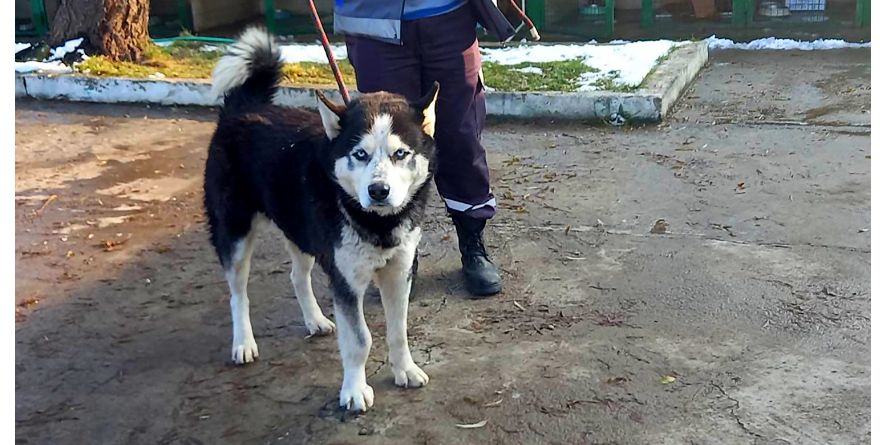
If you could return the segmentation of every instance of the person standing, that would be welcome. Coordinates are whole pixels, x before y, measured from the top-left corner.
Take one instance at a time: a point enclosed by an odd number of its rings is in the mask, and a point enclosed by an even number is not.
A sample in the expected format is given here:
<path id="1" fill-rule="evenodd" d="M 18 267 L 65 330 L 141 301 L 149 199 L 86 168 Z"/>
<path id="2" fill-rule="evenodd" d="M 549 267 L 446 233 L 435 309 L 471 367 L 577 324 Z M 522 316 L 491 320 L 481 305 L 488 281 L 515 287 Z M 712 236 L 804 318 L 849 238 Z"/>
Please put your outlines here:
<path id="1" fill-rule="evenodd" d="M 345 35 L 348 57 L 355 70 L 358 91 L 365 93 L 384 91 L 400 94 L 413 101 L 421 97 L 436 80 L 440 85 L 436 114 L 435 139 L 438 149 L 438 167 L 435 182 L 456 229 L 466 289 L 475 296 L 490 296 L 501 292 L 501 278 L 485 247 L 484 230 L 487 222 L 496 213 L 496 202 L 490 187 L 490 176 L 481 136 L 486 116 L 485 100 L 479 46 L 476 31 L 478 22 L 495 33 L 502 42 L 513 35 L 513 28 L 489 0 L 335 0 L 334 33 Z"/>

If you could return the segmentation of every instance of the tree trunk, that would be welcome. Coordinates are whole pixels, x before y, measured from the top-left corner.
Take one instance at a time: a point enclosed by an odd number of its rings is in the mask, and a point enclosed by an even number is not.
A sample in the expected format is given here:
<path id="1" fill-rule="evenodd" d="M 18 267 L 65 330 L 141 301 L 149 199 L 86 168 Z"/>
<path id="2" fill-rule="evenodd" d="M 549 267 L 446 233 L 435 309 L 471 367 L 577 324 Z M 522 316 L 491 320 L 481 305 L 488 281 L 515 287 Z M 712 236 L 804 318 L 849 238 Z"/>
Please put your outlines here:
<path id="1" fill-rule="evenodd" d="M 112 60 L 138 61 L 148 41 L 149 0 L 61 0 L 59 7 L 51 26 L 49 45 L 58 46 L 68 40 L 84 36 L 87 42 L 87 46 L 99 54 L 105 55 Z"/>

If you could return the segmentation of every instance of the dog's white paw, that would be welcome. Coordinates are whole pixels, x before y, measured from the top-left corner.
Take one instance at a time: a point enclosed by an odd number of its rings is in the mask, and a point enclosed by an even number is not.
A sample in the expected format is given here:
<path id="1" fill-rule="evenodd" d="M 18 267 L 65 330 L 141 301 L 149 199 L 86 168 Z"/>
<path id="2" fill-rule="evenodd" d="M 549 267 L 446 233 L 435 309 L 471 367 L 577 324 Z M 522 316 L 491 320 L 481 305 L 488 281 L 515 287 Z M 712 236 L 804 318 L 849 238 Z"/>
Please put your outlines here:
<path id="1" fill-rule="evenodd" d="M 416 388 L 424 386 L 428 383 L 429 378 L 423 370 L 413 363 L 402 368 L 396 367 L 392 368 L 396 385 L 402 387 Z"/>
<path id="2" fill-rule="evenodd" d="M 304 322 L 309 333 L 308 337 L 317 336 L 324 336 L 335 332 L 335 324 L 327 318 L 321 314 L 312 319 L 308 319 Z"/>
<path id="3" fill-rule="evenodd" d="M 340 394 L 340 406 L 352 412 L 364 412 L 373 405 L 374 399 L 374 392 L 371 386 L 364 384 L 351 385 L 343 384 Z"/>
<path id="4" fill-rule="evenodd" d="M 240 365 L 252 362 L 259 357 L 258 348 L 254 338 L 250 337 L 241 342 L 234 341 L 232 348 L 232 361 L 236 364 Z"/>

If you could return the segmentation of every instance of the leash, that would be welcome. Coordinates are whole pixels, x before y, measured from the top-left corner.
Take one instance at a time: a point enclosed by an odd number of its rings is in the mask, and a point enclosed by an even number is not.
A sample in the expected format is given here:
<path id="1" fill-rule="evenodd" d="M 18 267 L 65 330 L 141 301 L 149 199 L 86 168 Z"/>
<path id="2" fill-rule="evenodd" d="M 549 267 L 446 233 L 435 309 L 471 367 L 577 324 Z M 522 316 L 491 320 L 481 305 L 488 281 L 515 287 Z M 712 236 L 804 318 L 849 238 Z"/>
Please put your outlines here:
<path id="1" fill-rule="evenodd" d="M 347 105 L 350 101 L 348 90 L 345 84 L 340 70 L 332 52 L 330 44 L 326 33 L 324 29 L 314 2 L 313 0 L 307 0 L 308 5 L 313 18 L 314 24 L 326 54 L 329 64 L 334 76 L 344 104 Z"/>
<path id="2" fill-rule="evenodd" d="M 514 0 L 509 0 L 512 7 L 526 26 L 529 33 L 533 41 L 540 41 L 540 35 L 531 19 L 526 15 L 524 11 L 520 8 Z"/>
<path id="3" fill-rule="evenodd" d="M 337 84 L 341 96 L 346 106 L 350 101 L 350 96 L 347 88 L 344 82 L 341 72 L 332 52 L 330 43 L 319 16 L 314 0 L 306 0 L 314 22 L 314 25 L 319 36 L 330 66 Z M 535 41 L 540 40 L 540 36 L 533 22 L 517 4 L 514 0 L 509 0 L 512 7 L 526 26 L 531 37 Z"/>

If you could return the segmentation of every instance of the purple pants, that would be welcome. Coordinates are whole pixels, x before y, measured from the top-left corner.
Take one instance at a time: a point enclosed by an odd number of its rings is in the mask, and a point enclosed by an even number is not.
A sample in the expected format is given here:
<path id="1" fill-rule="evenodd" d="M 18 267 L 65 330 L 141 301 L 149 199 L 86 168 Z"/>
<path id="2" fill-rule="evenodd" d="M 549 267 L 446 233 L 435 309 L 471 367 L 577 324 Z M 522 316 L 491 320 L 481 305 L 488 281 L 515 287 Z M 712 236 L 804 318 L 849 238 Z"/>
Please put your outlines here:
<path id="1" fill-rule="evenodd" d="M 386 91 L 401 94 L 409 100 L 416 100 L 429 90 L 435 80 L 442 86 L 437 100 L 435 137 L 438 149 L 438 169 L 435 179 L 437 188 L 450 212 L 462 212 L 477 219 L 489 219 L 495 214 L 495 200 L 491 192 L 486 155 L 480 139 L 486 116 L 485 99 L 481 78 L 481 60 L 476 34 L 477 18 L 470 6 L 466 5 L 452 12 L 433 17 L 401 22 L 402 46 L 361 37 L 346 37 L 348 57 L 355 69 L 358 90 L 363 93 Z"/>

